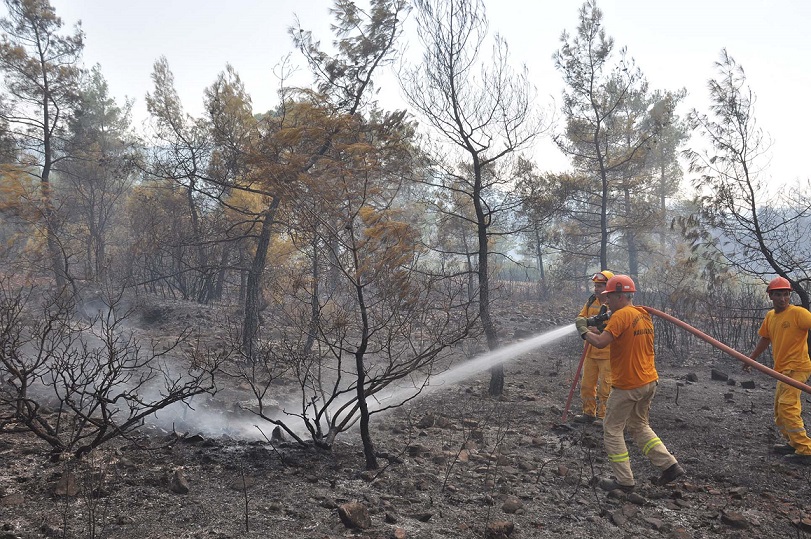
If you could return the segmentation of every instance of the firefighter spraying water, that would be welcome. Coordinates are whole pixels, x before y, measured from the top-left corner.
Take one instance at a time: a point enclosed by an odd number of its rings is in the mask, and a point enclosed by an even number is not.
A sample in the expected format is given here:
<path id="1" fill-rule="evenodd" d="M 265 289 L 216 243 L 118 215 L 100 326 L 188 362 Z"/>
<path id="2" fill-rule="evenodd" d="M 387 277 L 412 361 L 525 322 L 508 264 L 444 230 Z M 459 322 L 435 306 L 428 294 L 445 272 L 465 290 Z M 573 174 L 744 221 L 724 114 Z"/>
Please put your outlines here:
<path id="1" fill-rule="evenodd" d="M 649 412 L 658 384 L 658 373 L 655 366 L 653 339 L 654 335 L 653 323 L 649 312 L 633 303 L 636 286 L 632 279 L 625 275 L 615 275 L 608 279 L 602 293 L 611 314 L 602 332 L 588 330 L 589 321 L 578 320 L 576 326 L 581 336 L 589 345 L 599 349 L 610 348 L 610 359 L 612 388 L 607 400 L 603 429 L 603 442 L 615 479 L 600 481 L 600 487 L 606 490 L 632 491 L 636 484 L 625 439 L 625 430 L 629 433 L 640 450 L 661 473 L 656 481 L 657 485 L 665 485 L 684 475 L 684 470 L 650 426 L 649 421 Z"/>
<path id="2" fill-rule="evenodd" d="M 631 491 L 635 485 L 623 433 L 625 426 L 642 451 L 662 472 L 657 484 L 665 484 L 683 475 L 684 471 L 648 425 L 648 412 L 658 381 L 653 352 L 653 326 L 650 315 L 654 315 L 678 326 L 744 363 L 744 369 L 754 368 L 778 380 L 775 401 L 775 423 L 787 442 L 774 447 L 775 451 L 798 463 L 811 463 L 811 442 L 806 433 L 801 416 L 801 391 L 811 394 L 811 387 L 805 384 L 811 374 L 807 340 L 811 324 L 811 313 L 807 310 L 790 304 L 791 283 L 783 277 L 773 279 L 766 290 L 775 307 L 766 316 L 758 333 L 761 338 L 750 358 L 680 320 L 654 308 L 632 305 L 636 285 L 629 276 L 617 275 L 609 278 L 604 288 L 608 309 L 590 317 L 579 316 L 575 325 L 586 344 L 563 415 L 564 422 L 582 364 L 590 347 L 610 350 L 612 386 L 603 427 L 604 442 L 616 479 L 602 482 L 603 488 Z M 754 360 L 771 345 L 775 361 L 775 370 Z"/>

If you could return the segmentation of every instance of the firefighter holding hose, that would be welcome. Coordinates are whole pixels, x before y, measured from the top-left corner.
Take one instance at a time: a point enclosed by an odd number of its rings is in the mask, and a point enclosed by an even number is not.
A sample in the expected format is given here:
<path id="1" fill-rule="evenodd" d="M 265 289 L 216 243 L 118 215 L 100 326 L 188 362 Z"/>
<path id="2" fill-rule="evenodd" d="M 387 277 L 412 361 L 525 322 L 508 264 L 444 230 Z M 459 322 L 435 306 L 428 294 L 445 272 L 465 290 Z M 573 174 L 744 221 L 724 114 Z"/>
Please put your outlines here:
<path id="1" fill-rule="evenodd" d="M 811 361 L 808 348 L 808 332 L 811 328 L 811 312 L 802 307 L 790 304 L 792 285 L 785 277 L 776 277 L 767 285 L 767 293 L 774 307 L 766 315 L 758 332 L 760 339 L 750 357 L 754 361 L 771 345 L 774 362 L 774 370 L 802 383 L 806 382 L 811 374 Z M 807 435 L 802 417 L 801 390 L 778 379 L 774 403 L 775 424 L 787 443 L 775 446 L 773 451 L 785 455 L 789 461 L 804 464 L 811 464 L 811 440 Z"/>
<path id="2" fill-rule="evenodd" d="M 590 345 L 599 349 L 609 347 L 612 378 L 612 389 L 608 398 L 603 427 L 604 445 L 616 480 L 603 480 L 599 485 L 605 490 L 620 489 L 629 493 L 636 487 L 624 435 L 626 428 L 642 452 L 661 473 L 656 484 L 665 485 L 684 475 L 684 470 L 649 425 L 649 411 L 658 383 L 658 374 L 655 367 L 654 348 L 654 326 L 648 311 L 633 304 L 635 285 L 632 279 L 625 275 L 615 275 L 608 279 L 602 294 L 606 297 L 611 315 L 603 332 L 598 334 L 588 331 L 580 334 Z"/>
<path id="3" fill-rule="evenodd" d="M 611 372 L 608 349 L 600 349 L 586 344 L 587 348 L 585 352 L 583 363 L 583 372 L 580 388 L 580 393 L 582 404 L 582 414 L 575 415 L 573 420 L 578 423 L 593 423 L 604 418 L 607 400 L 611 389 Z M 606 299 L 602 293 L 605 289 L 606 282 L 614 275 L 612 271 L 603 270 L 592 276 L 594 294 L 590 296 L 577 317 L 575 323 L 584 339 L 585 330 L 599 334 L 605 328 L 605 322 L 608 318 Z"/>

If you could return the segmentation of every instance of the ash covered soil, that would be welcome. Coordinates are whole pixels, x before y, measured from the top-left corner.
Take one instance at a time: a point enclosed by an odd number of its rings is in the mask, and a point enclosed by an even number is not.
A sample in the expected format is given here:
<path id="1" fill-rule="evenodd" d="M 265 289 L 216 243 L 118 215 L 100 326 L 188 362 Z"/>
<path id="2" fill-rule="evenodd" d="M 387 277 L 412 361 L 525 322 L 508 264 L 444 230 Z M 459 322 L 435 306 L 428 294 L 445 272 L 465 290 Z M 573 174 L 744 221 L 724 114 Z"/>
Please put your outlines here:
<path id="1" fill-rule="evenodd" d="M 0 433 L 0 539 L 45 537 L 330 539 L 337 538 L 545 538 L 661 537 L 676 538 L 733 537 L 787 538 L 811 536 L 811 466 L 794 465 L 769 450 L 778 440 L 772 421 L 773 380 L 759 373 L 743 374 L 737 361 L 706 351 L 688 359 L 659 356 L 660 386 L 651 411 L 652 427 L 687 470 L 687 476 L 663 488 L 651 483 L 658 473 L 628 440 L 638 487 L 634 494 L 608 493 L 597 487 L 598 479 L 610 476 L 598 426 L 560 422 L 583 342 L 574 333 L 507 363 L 505 390 L 500 400 L 487 397 L 489 372 L 476 374 L 460 384 L 417 399 L 402 408 L 373 418 L 372 430 L 381 469 L 367 472 L 359 438 L 355 433 L 342 434 L 331 452 L 301 447 L 287 441 L 267 442 L 146 428 L 133 438 L 102 447 L 81 461 L 50 462 L 46 445 L 27 436 Z M 554 328 L 568 319 L 540 321 L 536 316 L 502 316 L 501 327 L 507 341 Z M 711 369 L 726 372 L 734 381 L 712 380 Z M 579 411 L 579 396 L 575 393 L 570 416 Z M 340 516 L 349 509 L 359 528 Z M 811 405 L 805 395 L 806 419 Z M 754 389 L 741 387 L 754 380 Z"/>

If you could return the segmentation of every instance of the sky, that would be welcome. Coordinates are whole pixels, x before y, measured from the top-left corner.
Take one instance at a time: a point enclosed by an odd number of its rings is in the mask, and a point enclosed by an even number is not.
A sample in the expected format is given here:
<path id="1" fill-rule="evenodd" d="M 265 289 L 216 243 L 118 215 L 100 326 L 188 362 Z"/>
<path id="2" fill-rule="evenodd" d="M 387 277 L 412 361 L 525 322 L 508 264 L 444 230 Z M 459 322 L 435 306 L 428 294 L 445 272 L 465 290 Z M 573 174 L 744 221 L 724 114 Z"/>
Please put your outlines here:
<path id="1" fill-rule="evenodd" d="M 628 51 L 647 78 L 652 89 L 673 90 L 684 88 L 689 92 L 681 111 L 683 116 L 691 108 L 707 110 L 707 81 L 718 74 L 714 66 L 723 48 L 744 68 L 749 85 L 757 96 L 755 111 L 760 127 L 773 139 L 766 179 L 780 185 L 808 180 L 805 134 L 811 124 L 811 30 L 811 1 L 795 0 L 598 0 L 607 34 Z M 324 43 L 331 43 L 329 0 L 71 0 L 50 0 L 68 28 L 81 19 L 85 37 L 84 65 L 100 64 L 112 94 L 121 104 L 126 97 L 134 100 L 133 116 L 137 123 L 147 117 L 143 97 L 150 91 L 153 62 L 164 55 L 175 77 L 176 88 L 187 112 L 198 115 L 202 110 L 203 92 L 230 63 L 243 79 L 257 113 L 275 106 L 278 83 L 273 70 L 287 54 L 301 69 L 300 78 L 307 73 L 301 55 L 294 51 L 287 29 L 297 21 Z M 484 0 L 491 30 L 504 36 L 510 48 L 513 66 L 525 64 L 538 93 L 538 105 L 551 111 L 560 100 L 562 89 L 561 75 L 555 70 L 551 55 L 559 48 L 561 31 L 576 32 L 580 0 Z M 565 171 L 568 163 L 547 138 L 539 142 L 535 153 L 541 170 Z M 399 88 L 393 75 L 384 77 L 380 102 L 391 107 L 402 107 Z M 413 16 L 407 22 L 407 35 L 413 35 Z M 409 46 L 412 53 L 420 45 L 412 38 Z"/>

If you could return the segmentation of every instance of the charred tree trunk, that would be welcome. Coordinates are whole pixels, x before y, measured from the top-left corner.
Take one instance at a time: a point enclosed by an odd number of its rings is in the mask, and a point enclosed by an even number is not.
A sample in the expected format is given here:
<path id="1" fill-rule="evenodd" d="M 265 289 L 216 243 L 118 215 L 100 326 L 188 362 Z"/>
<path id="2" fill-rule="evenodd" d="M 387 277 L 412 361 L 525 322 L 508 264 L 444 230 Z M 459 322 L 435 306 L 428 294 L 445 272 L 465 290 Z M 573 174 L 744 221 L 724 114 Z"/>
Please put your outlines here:
<path id="1" fill-rule="evenodd" d="M 485 212 L 485 206 L 483 202 L 482 173 L 482 165 L 476 160 L 474 168 L 473 202 L 477 220 L 477 232 L 478 248 L 477 253 L 479 297 L 479 313 L 489 350 L 494 352 L 499 346 L 497 331 L 491 317 L 490 306 L 489 254 L 488 237 L 488 229 L 490 222 L 490 215 Z M 489 395 L 494 396 L 499 396 L 503 393 L 504 381 L 504 368 L 502 364 L 492 366 L 490 370 L 491 377 L 489 387 Z"/>
<path id="2" fill-rule="evenodd" d="M 274 197 L 272 202 L 262 216 L 261 229 L 256 248 L 256 252 L 247 275 L 245 307 L 242 340 L 242 351 L 248 358 L 252 360 L 256 335 L 258 330 L 259 322 L 261 287 L 262 278 L 266 263 L 271 234 L 275 218 L 275 214 L 279 204 L 279 197 Z"/>

